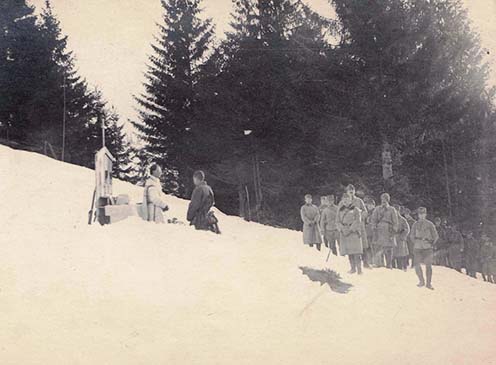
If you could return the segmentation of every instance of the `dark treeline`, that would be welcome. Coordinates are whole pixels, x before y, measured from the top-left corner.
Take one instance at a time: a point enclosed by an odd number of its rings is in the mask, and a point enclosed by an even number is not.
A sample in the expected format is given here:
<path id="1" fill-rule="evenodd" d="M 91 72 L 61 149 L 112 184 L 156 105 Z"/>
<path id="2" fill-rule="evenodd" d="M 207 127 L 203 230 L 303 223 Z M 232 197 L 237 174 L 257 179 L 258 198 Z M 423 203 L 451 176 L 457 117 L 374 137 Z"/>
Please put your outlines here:
<path id="1" fill-rule="evenodd" d="M 336 18 L 332 20 L 321 17 L 299 0 L 235 0 L 230 30 L 223 41 L 214 43 L 211 22 L 200 20 L 200 0 L 163 0 L 164 15 L 146 76 L 146 93 L 137 98 L 141 109 L 140 119 L 135 124 L 148 144 L 149 151 L 172 172 L 166 189 L 187 195 L 188 177 L 195 168 L 205 169 L 218 195 L 218 205 L 226 211 L 252 217 L 267 223 L 293 227 L 299 226 L 297 211 L 304 193 L 324 194 L 339 193 L 346 184 L 353 183 L 365 194 L 375 197 L 385 190 L 398 202 L 413 208 L 423 205 L 471 229 L 489 221 L 494 210 L 491 172 L 495 161 L 493 92 L 487 86 L 488 71 L 478 37 L 470 28 L 466 12 L 457 0 L 385 0 L 373 1 L 331 0 L 329 6 L 335 8 Z M 383 175 L 383 161 L 391 155 L 393 176 Z"/>
<path id="2" fill-rule="evenodd" d="M 487 86 L 488 70 L 477 35 L 471 29 L 466 13 L 458 0 L 385 0 L 371 1 L 331 0 L 328 7 L 336 12 L 333 19 L 324 18 L 298 0 L 234 0 L 230 31 L 221 40 L 215 39 L 212 21 L 201 18 L 201 0 L 162 0 L 164 11 L 145 75 L 145 93 L 136 97 L 140 117 L 134 123 L 147 147 L 134 151 L 127 142 L 119 118 L 97 90 L 93 90 L 78 73 L 75 62 L 49 2 L 38 17 L 25 0 L 3 0 L 0 5 L 0 138 L 38 146 L 50 144 L 60 159 L 64 145 L 64 160 L 92 168 L 94 153 L 102 144 L 101 123 L 106 126 L 107 146 L 119 158 L 116 175 L 137 182 L 129 166 L 132 157 L 141 176 L 152 159 L 162 164 L 167 174 L 165 190 L 188 197 L 192 171 L 203 168 L 217 193 L 217 204 L 223 210 L 271 224 L 292 227 L 299 227 L 298 208 L 305 193 L 339 195 L 346 184 L 353 183 L 363 194 L 375 197 L 387 190 L 398 203 L 414 208 L 422 205 L 471 229 L 495 222 L 496 208 L 494 185 L 496 169 L 494 91 Z M 62 138 L 64 104 L 66 112 L 65 145 Z M 393 175 L 385 163 L 391 157 Z"/>
<path id="3" fill-rule="evenodd" d="M 0 138 L 35 147 L 50 146 L 49 152 L 57 158 L 87 167 L 94 168 L 94 154 L 102 145 L 102 122 L 106 128 L 106 145 L 118 158 L 116 176 L 125 177 L 130 171 L 130 148 L 118 116 L 107 104 L 99 91 L 91 89 L 85 80 L 77 72 L 74 57 L 67 49 L 67 37 L 63 35 L 58 21 L 52 10 L 50 2 L 46 1 L 45 6 L 39 16 L 35 15 L 34 8 L 22 0 L 1 0 L 0 5 Z M 63 125 L 64 115 L 66 119 L 65 130 Z"/>

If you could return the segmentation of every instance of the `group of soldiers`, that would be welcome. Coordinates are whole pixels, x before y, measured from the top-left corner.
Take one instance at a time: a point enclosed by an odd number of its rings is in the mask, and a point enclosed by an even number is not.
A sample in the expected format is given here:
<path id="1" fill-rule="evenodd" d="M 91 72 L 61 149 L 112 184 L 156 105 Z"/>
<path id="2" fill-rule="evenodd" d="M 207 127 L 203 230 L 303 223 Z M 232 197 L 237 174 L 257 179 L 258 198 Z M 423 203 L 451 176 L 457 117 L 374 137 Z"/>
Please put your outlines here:
<path id="1" fill-rule="evenodd" d="M 479 271 L 485 281 L 496 283 L 496 247 L 487 235 L 482 235 L 480 244 L 470 232 L 464 238 L 455 225 L 448 225 L 447 221 L 436 218 L 433 223 L 427 219 L 427 209 L 421 206 L 416 210 L 417 219 L 413 218 L 412 213 L 408 208 L 390 204 L 391 199 L 388 193 L 382 194 L 379 206 L 372 198 L 367 197 L 363 200 L 356 196 L 354 185 L 347 185 L 345 193 L 337 206 L 334 195 L 322 196 L 320 206 L 314 205 L 312 195 L 305 195 L 305 203 L 301 208 L 300 213 L 303 224 L 303 243 L 320 250 L 323 244 L 335 255 L 348 256 L 351 268 L 349 273 L 363 274 L 362 268 L 385 267 L 391 269 L 395 268 L 407 271 L 408 267 L 414 268 L 419 279 L 418 286 L 432 289 L 432 265 L 443 265 L 461 272 L 464 266 L 467 275 L 474 277 Z M 424 278 L 421 263 L 426 266 L 426 277 Z"/>

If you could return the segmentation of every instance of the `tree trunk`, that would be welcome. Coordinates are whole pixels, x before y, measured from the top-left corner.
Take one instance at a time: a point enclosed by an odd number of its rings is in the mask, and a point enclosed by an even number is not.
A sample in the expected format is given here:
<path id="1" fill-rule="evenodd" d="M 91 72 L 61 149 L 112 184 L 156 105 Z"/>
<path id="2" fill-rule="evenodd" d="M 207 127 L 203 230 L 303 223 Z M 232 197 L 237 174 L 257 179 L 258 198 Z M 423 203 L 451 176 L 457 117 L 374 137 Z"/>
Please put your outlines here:
<path id="1" fill-rule="evenodd" d="M 449 172 L 448 165 L 447 154 L 445 142 L 443 137 L 443 139 L 441 139 L 442 149 L 443 161 L 445 176 L 445 184 L 447 196 L 448 206 L 448 215 L 451 220 L 452 216 L 452 200 L 450 188 Z"/>

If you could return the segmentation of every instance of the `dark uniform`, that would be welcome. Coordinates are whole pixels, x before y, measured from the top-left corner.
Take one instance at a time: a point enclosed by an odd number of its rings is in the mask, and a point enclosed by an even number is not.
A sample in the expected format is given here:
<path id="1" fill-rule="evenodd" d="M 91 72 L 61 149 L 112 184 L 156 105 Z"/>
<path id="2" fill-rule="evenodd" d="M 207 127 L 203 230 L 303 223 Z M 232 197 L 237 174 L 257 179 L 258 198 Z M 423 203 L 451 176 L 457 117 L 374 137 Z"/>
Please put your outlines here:
<path id="1" fill-rule="evenodd" d="M 464 241 L 462 236 L 460 232 L 454 227 L 449 227 L 446 231 L 446 239 L 448 243 L 448 259 L 449 267 L 461 272 L 463 255 Z"/>
<path id="2" fill-rule="evenodd" d="M 478 267 L 479 245 L 477 241 L 473 236 L 469 236 L 465 241 L 465 247 L 464 252 L 465 264 L 466 274 L 471 277 L 475 278 Z"/>
<path id="3" fill-rule="evenodd" d="M 193 190 L 191 201 L 188 208 L 187 215 L 187 219 L 191 225 L 194 225 L 197 230 L 209 230 L 211 229 L 210 225 L 208 221 L 207 215 L 215 203 L 213 190 L 211 188 L 204 180 Z"/>
<path id="4" fill-rule="evenodd" d="M 436 226 L 437 231 L 439 235 L 439 238 L 435 246 L 435 253 L 434 262 L 436 265 L 448 267 L 448 250 L 449 244 L 447 238 L 447 228 L 441 224 L 440 226 Z"/>

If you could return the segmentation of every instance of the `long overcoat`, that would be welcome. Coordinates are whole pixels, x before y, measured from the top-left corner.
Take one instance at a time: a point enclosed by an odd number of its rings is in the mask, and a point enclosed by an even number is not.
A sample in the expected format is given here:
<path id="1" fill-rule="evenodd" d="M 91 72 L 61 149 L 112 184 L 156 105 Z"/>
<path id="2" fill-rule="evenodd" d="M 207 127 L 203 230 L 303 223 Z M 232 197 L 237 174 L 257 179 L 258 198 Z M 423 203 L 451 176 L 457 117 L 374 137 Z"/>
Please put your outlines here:
<path id="1" fill-rule="evenodd" d="M 303 238 L 304 244 L 308 245 L 312 244 L 322 244 L 322 239 L 321 234 L 319 228 L 319 224 L 320 216 L 318 207 L 312 204 L 306 204 L 301 207 L 300 212 L 301 218 L 303 222 Z"/>
<path id="2" fill-rule="evenodd" d="M 354 207 L 350 208 L 342 206 L 338 213 L 338 222 L 337 226 L 340 233 L 340 242 L 339 251 L 342 256 L 357 254 L 363 254 L 362 235 L 364 231 L 361 219 L 361 214 L 359 209 Z"/>
<path id="3" fill-rule="evenodd" d="M 366 227 L 365 223 L 369 215 L 365 204 L 363 200 L 357 196 L 354 196 L 350 205 L 359 210 L 361 219 L 360 233 L 362 241 L 362 248 L 365 250 L 369 248 L 371 244 L 372 244 L 368 238 Z M 342 202 L 340 202 L 337 208 L 339 212 L 342 207 Z M 340 215 L 336 214 L 336 219 L 338 219 Z"/>
<path id="4" fill-rule="evenodd" d="M 194 225 L 197 230 L 209 230 L 209 225 L 207 221 L 207 214 L 214 205 L 215 203 L 214 194 L 212 189 L 205 181 L 196 186 L 193 191 L 190 203 L 188 208 L 187 215 L 187 219 L 191 225 Z"/>
<path id="5" fill-rule="evenodd" d="M 479 255 L 480 248 L 478 242 L 472 237 L 470 237 L 465 240 L 465 251 L 464 249 L 465 265 L 467 271 L 472 272 L 476 272 L 480 270 L 479 266 L 479 259 L 480 253 Z"/>
<path id="6" fill-rule="evenodd" d="M 380 205 L 374 209 L 371 220 L 373 225 L 375 229 L 375 244 L 385 247 L 392 247 L 396 246 L 396 233 L 398 226 L 398 214 L 395 209 L 395 208 L 389 205 Z"/>
<path id="7" fill-rule="evenodd" d="M 493 244 L 485 244 L 483 243 L 481 248 L 482 274 L 496 275 L 496 246 Z"/>
<path id="8" fill-rule="evenodd" d="M 461 269 L 462 266 L 463 256 L 464 240 L 460 232 L 453 228 L 449 228 L 446 233 L 446 238 L 449 244 L 448 251 L 448 255 L 451 265 L 455 268 Z"/>
<path id="9" fill-rule="evenodd" d="M 162 187 L 158 178 L 154 176 L 150 176 L 145 184 L 143 195 L 143 200 L 142 209 L 143 219 L 157 223 L 164 223 L 165 221 L 163 210 L 168 206 L 165 200 L 165 195 L 162 191 Z"/>
<path id="10" fill-rule="evenodd" d="M 396 234 L 396 241 L 397 245 L 393 250 L 394 257 L 405 257 L 409 255 L 408 243 L 408 239 L 410 231 L 410 227 L 407 220 L 402 216 L 398 214 L 398 228 Z"/>

